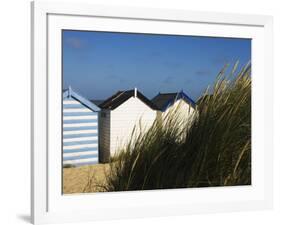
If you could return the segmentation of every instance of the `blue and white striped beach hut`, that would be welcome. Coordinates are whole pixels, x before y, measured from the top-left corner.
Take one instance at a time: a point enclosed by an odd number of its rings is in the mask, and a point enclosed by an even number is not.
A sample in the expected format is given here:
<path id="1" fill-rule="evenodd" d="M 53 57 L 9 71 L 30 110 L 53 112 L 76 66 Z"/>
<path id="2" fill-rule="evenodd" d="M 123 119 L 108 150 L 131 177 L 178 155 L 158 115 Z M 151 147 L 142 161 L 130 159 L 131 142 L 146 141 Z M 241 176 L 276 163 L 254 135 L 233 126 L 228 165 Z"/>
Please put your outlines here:
<path id="1" fill-rule="evenodd" d="M 63 92 L 63 166 L 70 165 L 78 166 L 82 165 L 95 164 L 99 162 L 98 129 L 98 120 L 100 108 L 91 102 L 81 96 L 75 92 L 70 87 Z"/>

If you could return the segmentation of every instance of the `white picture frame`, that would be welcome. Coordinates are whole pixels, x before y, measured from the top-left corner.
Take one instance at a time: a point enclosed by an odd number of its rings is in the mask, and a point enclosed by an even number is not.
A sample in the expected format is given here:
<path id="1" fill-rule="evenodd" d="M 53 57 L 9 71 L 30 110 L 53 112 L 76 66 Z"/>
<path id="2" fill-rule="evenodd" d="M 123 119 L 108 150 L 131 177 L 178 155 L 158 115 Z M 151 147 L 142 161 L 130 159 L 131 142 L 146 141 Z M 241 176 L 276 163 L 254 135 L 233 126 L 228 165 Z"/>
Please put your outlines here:
<path id="1" fill-rule="evenodd" d="M 125 7 L 111 7 L 99 5 L 67 3 L 54 3 L 37 1 L 32 3 L 32 125 L 32 158 L 32 193 L 31 204 L 32 220 L 34 224 L 67 222 L 156 216 L 181 215 L 193 213 L 218 212 L 272 208 L 273 195 L 273 74 L 272 17 L 268 16 L 202 12 L 192 12 L 181 10 L 172 10 Z M 61 152 L 55 150 L 60 148 L 61 140 L 60 132 L 61 120 L 61 78 L 60 74 L 61 68 L 61 42 L 60 35 L 62 29 L 72 29 L 93 30 L 143 32 L 170 34 L 185 34 L 207 36 L 240 37 L 252 38 L 253 42 L 252 52 L 253 78 L 253 106 L 253 125 L 252 129 L 253 135 L 252 169 L 253 183 L 250 187 L 230 187 L 183 189 L 157 191 L 85 194 L 68 196 L 61 194 Z"/>

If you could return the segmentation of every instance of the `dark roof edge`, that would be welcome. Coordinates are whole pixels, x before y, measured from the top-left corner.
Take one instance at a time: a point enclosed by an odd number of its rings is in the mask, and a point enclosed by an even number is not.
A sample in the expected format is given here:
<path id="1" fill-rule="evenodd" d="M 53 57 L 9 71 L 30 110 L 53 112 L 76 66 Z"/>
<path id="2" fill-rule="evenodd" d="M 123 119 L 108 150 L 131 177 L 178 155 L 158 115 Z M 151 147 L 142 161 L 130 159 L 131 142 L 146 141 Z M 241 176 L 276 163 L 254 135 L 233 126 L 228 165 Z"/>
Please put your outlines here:
<path id="1" fill-rule="evenodd" d="M 135 95 L 135 90 L 133 89 L 125 91 L 118 91 L 118 92 L 107 99 L 101 104 L 98 106 L 101 107 L 103 109 L 113 110 L 115 109 L 132 97 L 134 97 Z M 139 91 L 137 89 L 136 95 L 136 97 L 149 107 L 154 110 L 158 110 L 158 107 L 150 100 L 146 97 Z"/>
<path id="2" fill-rule="evenodd" d="M 146 104 L 152 109 L 155 110 L 159 110 L 159 108 L 149 99 L 141 93 L 142 92 L 137 91 L 137 96 L 135 97 L 138 97 L 140 95 L 141 98 L 138 98 L 141 100 Z"/>
<path id="3" fill-rule="evenodd" d="M 160 108 L 162 109 L 160 109 L 162 112 L 166 110 L 169 106 L 173 104 L 176 100 L 181 99 L 185 100 L 191 107 L 196 108 L 196 104 L 195 101 L 194 101 L 186 94 L 182 91 L 178 92 L 168 93 L 160 93 L 153 98 L 154 99 L 155 99 L 159 96 L 168 95 L 176 95 L 176 96 L 166 102 L 163 107 Z"/>

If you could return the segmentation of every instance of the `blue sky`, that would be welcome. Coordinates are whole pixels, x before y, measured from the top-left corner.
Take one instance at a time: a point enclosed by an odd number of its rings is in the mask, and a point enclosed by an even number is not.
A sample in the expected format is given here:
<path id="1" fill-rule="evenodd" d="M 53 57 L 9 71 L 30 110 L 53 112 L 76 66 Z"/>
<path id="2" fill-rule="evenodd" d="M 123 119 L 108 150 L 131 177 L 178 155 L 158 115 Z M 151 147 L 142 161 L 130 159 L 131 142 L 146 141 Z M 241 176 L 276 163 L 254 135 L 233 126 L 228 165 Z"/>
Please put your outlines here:
<path id="1" fill-rule="evenodd" d="M 136 87 L 145 95 L 150 99 L 160 92 L 176 92 L 182 90 L 195 100 L 204 92 L 208 85 L 212 84 L 221 68 L 227 63 L 234 64 L 238 59 L 241 67 L 251 60 L 251 40 L 247 39 L 219 38 L 188 36 L 137 34 L 83 31 L 63 31 L 63 84 L 64 88 L 70 86 L 76 91 L 88 99 L 105 99 L 109 97 L 119 90 L 127 90 Z"/>

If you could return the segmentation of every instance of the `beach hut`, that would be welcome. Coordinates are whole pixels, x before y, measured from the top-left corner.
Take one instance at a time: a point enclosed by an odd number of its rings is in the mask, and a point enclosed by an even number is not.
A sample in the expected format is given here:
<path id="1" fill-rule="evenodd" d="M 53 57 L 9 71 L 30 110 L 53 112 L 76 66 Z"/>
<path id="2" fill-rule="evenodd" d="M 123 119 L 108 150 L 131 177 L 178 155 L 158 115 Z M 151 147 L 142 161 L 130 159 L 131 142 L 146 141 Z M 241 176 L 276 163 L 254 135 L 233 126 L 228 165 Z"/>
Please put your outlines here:
<path id="1" fill-rule="evenodd" d="M 132 133 L 134 130 L 134 135 L 138 135 L 140 132 L 144 132 L 150 128 L 156 118 L 157 113 L 155 105 L 147 98 L 140 92 L 136 89 L 125 91 L 119 91 L 99 105 L 101 109 L 100 124 L 100 160 L 103 162 L 108 162 L 109 158 L 113 156 L 132 139 Z"/>
<path id="2" fill-rule="evenodd" d="M 186 94 L 182 91 L 178 92 L 172 93 L 160 93 L 157 95 L 151 100 L 154 104 L 159 109 L 158 113 L 158 117 L 164 117 L 169 113 L 174 113 L 176 112 L 178 117 L 186 120 L 191 121 L 194 117 L 196 110 L 196 103 Z"/>
<path id="3" fill-rule="evenodd" d="M 85 98 L 75 92 L 70 87 L 63 92 L 63 163 L 64 167 L 71 166 L 78 166 L 82 165 L 95 164 L 99 162 L 98 139 L 98 120 L 100 108 Z"/>

